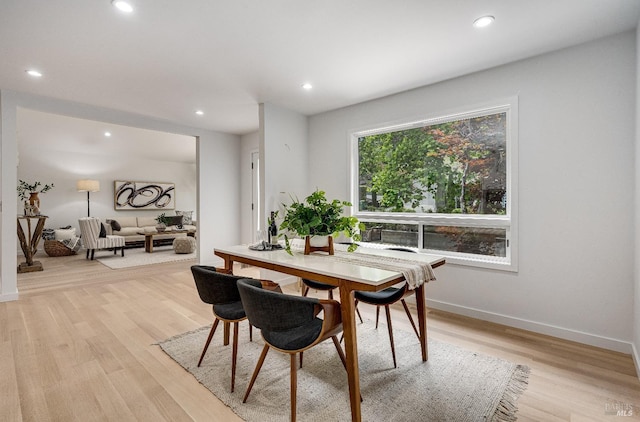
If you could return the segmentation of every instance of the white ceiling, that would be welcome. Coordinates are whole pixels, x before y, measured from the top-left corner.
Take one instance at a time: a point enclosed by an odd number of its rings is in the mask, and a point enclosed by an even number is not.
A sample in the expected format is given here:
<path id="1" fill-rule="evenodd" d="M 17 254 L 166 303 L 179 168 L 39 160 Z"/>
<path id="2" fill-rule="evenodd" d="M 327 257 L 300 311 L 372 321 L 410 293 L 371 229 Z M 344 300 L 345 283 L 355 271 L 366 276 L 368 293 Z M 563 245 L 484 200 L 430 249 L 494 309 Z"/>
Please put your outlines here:
<path id="1" fill-rule="evenodd" d="M 24 157 L 30 154 L 57 156 L 68 154 L 75 161 L 78 157 L 96 155 L 106 159 L 110 157 L 115 160 L 120 160 L 123 155 L 149 160 L 195 164 L 196 158 L 196 141 L 194 137 L 123 126 L 30 110 L 20 108 L 18 112 L 18 147 L 19 157 Z M 106 137 L 105 132 L 109 132 L 112 136 Z"/>
<path id="2" fill-rule="evenodd" d="M 432 83 L 635 28 L 640 16 L 639 0 L 312 0 L 132 0 L 136 11 L 124 16 L 106 0 L 1 0 L 0 5 L 0 88 L 25 92 L 132 112 L 191 126 L 237 134 L 249 133 L 258 129 L 258 103 L 269 102 L 308 115 L 334 109 Z M 474 19 L 486 13 L 496 17 L 494 25 L 481 30 L 471 27 Z M 25 69 L 35 67 L 45 74 L 37 81 L 26 76 Z M 315 85 L 311 92 L 300 89 L 305 81 Z M 204 116 L 195 116 L 196 109 L 204 109 Z"/>

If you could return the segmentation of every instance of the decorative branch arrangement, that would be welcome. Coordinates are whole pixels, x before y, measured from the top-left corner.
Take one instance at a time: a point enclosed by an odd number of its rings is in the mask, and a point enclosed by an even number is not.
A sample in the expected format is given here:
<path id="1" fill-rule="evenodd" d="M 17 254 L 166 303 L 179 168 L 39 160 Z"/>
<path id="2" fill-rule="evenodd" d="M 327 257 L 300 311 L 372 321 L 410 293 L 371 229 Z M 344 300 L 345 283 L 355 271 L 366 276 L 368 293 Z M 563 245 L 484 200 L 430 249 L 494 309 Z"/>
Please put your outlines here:
<path id="1" fill-rule="evenodd" d="M 50 190 L 55 187 L 53 183 L 49 184 L 42 185 L 42 183 L 38 181 L 33 183 L 29 183 L 23 180 L 19 180 L 19 185 L 18 183 L 17 190 L 18 196 L 21 200 L 25 200 L 28 198 L 28 194 L 33 193 L 44 193 Z"/>

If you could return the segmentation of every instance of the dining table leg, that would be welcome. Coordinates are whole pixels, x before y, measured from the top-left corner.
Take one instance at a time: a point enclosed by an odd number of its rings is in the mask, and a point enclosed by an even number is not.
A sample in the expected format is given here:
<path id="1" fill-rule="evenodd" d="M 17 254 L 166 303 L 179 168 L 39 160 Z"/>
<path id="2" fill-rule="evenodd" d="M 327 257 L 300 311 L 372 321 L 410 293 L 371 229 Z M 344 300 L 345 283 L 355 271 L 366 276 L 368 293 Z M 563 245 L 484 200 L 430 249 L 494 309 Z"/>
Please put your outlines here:
<path id="1" fill-rule="evenodd" d="M 361 412 L 359 375 L 357 345 L 356 328 L 355 309 L 354 292 L 349 287 L 347 281 L 341 281 L 339 288 L 340 296 L 346 361 L 350 400 L 352 421 L 361 422 Z"/>
<path id="2" fill-rule="evenodd" d="M 427 331 L 427 326 L 426 319 L 427 321 L 426 299 L 424 283 L 415 289 L 416 302 L 418 317 L 421 350 L 422 352 L 422 360 L 427 362 L 428 358 Z"/>

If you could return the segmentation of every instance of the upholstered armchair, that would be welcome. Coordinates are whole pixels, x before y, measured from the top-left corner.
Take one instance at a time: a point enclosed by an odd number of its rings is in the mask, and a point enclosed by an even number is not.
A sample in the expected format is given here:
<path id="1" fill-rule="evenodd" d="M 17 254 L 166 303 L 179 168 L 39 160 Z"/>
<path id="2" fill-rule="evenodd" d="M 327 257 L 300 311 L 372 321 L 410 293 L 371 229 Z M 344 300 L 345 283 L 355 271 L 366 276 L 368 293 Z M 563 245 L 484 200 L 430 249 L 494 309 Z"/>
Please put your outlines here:
<path id="1" fill-rule="evenodd" d="M 99 219 L 94 217 L 87 217 L 78 219 L 81 232 L 81 240 L 84 247 L 87 251 L 86 257 L 88 260 L 90 255 L 92 261 L 94 258 L 95 250 L 100 249 L 113 249 L 115 255 L 119 247 L 121 250 L 121 254 L 124 258 L 125 237 L 121 236 L 111 235 L 106 235 L 106 237 L 100 237 L 101 227 L 101 223 Z"/>

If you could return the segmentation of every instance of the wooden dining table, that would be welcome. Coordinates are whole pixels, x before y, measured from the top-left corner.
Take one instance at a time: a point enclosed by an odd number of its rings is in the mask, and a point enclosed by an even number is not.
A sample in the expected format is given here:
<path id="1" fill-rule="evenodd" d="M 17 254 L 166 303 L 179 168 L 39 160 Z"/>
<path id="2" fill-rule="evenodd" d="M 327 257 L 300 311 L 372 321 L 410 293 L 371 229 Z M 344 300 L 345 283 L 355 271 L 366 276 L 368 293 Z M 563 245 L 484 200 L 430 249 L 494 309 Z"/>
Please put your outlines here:
<path id="1" fill-rule="evenodd" d="M 356 264 L 346 259 L 334 259 L 321 252 L 304 255 L 302 251 L 294 250 L 292 256 L 283 250 L 261 251 L 251 250 L 246 244 L 226 247 L 215 247 L 214 253 L 224 260 L 224 268 L 219 269 L 228 273 L 232 272 L 234 261 L 298 277 L 305 278 L 333 285 L 339 287 L 344 337 L 352 421 L 361 421 L 361 400 L 357 345 L 354 291 L 379 291 L 404 281 L 405 277 L 402 272 L 382 269 L 364 265 L 360 259 Z M 422 355 L 423 362 L 428 360 L 426 312 L 426 303 L 424 284 L 420 284 L 415 290 Z M 406 252 L 359 247 L 356 254 L 407 259 Z M 418 253 L 411 254 L 410 261 L 430 264 L 433 269 L 446 263 L 443 256 Z"/>

